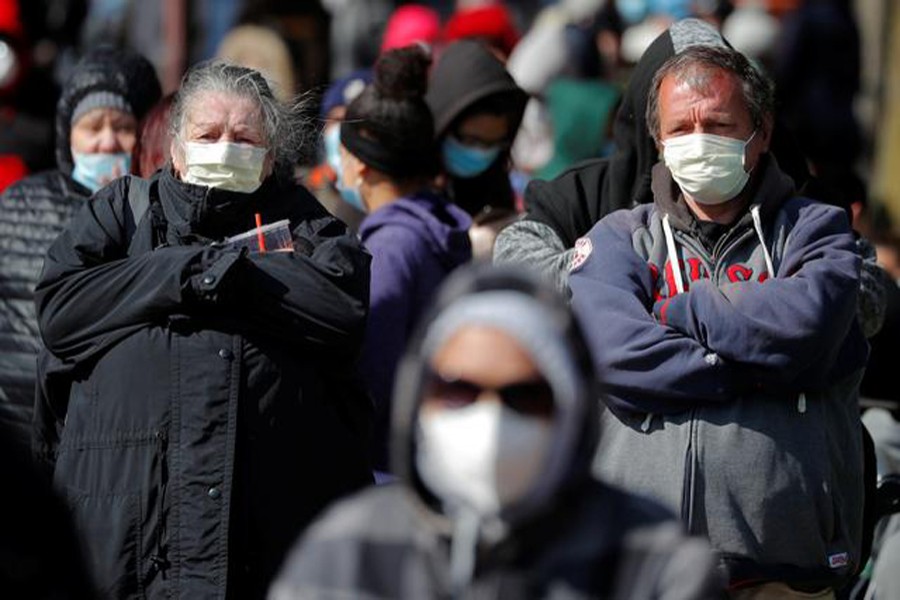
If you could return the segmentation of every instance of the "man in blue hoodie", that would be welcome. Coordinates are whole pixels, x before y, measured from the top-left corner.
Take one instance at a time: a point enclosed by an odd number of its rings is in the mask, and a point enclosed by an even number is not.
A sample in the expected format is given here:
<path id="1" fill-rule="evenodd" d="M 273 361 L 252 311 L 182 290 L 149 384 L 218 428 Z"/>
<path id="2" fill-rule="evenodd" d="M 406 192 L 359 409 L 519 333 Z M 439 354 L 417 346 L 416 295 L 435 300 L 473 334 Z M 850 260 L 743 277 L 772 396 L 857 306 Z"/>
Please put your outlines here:
<path id="1" fill-rule="evenodd" d="M 658 499 L 680 513 L 691 533 L 708 535 L 728 576 L 733 597 L 828 597 L 858 568 L 862 519 L 862 451 L 857 399 L 867 348 L 855 317 L 860 261 L 844 211 L 797 196 L 793 183 L 769 153 L 772 128 L 772 85 L 738 53 L 726 48 L 694 47 L 668 60 L 653 77 L 646 119 L 663 158 L 652 170 L 653 203 L 608 215 L 577 243 L 568 275 L 575 310 L 583 320 L 606 383 L 610 409 L 603 415 L 603 433 L 595 467 L 605 479 Z"/>

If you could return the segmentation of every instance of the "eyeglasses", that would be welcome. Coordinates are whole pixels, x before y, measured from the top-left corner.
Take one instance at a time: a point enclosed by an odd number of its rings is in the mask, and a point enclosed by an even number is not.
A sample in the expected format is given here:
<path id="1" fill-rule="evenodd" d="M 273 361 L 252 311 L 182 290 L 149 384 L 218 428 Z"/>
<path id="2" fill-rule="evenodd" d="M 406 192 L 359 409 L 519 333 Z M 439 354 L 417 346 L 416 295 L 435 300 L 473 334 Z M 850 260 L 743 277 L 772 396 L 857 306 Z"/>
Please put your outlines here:
<path id="1" fill-rule="evenodd" d="M 549 383 L 543 379 L 511 383 L 497 388 L 486 387 L 460 378 L 449 378 L 429 369 L 425 376 L 424 397 L 427 401 L 438 402 L 446 408 L 455 409 L 470 405 L 477 401 L 486 393 L 494 394 L 509 408 L 524 415 L 544 417 L 553 416 L 555 402 L 552 389 Z"/>

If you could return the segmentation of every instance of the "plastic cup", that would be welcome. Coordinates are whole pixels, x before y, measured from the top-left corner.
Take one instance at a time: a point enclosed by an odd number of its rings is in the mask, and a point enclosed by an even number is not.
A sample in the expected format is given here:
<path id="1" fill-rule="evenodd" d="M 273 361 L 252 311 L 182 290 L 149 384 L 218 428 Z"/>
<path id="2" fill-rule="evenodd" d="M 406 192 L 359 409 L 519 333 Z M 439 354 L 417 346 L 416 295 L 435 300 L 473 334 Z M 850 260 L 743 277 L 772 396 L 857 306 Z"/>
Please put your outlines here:
<path id="1" fill-rule="evenodd" d="M 227 239 L 226 246 L 237 248 L 248 248 L 250 252 L 260 252 L 260 238 L 264 242 L 264 252 L 293 252 L 293 243 L 289 220 L 286 219 L 255 228 Z"/>

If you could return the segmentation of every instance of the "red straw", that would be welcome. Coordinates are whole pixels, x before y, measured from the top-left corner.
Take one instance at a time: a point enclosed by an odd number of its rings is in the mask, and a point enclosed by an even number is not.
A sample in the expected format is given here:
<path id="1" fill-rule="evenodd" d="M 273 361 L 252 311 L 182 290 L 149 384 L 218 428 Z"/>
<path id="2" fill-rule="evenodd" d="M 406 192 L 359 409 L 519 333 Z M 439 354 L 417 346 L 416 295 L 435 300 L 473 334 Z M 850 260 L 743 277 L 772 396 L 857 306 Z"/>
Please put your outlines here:
<path id="1" fill-rule="evenodd" d="M 264 235 L 262 231 L 262 218 L 260 213 L 255 213 L 255 220 L 257 231 L 257 235 L 259 250 L 260 253 L 265 253 L 266 249 Z"/>

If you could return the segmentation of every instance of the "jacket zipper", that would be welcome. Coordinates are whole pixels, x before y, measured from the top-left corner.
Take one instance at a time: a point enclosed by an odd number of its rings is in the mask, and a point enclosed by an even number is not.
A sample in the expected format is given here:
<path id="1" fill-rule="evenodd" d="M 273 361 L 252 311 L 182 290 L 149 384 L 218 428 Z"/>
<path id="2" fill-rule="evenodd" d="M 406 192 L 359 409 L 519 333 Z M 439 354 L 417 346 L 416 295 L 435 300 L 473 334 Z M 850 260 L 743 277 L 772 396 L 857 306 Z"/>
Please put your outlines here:
<path id="1" fill-rule="evenodd" d="M 150 557 L 151 569 L 151 576 L 157 572 L 162 574 L 163 580 L 170 564 L 166 556 L 166 550 L 163 544 L 165 537 L 165 504 L 168 480 L 168 467 L 166 454 L 167 448 L 167 437 L 165 431 L 157 430 L 155 434 L 159 467 L 159 474 L 157 502 L 158 525 L 156 529 L 156 536 L 154 552 Z"/>

